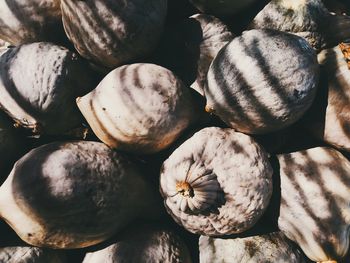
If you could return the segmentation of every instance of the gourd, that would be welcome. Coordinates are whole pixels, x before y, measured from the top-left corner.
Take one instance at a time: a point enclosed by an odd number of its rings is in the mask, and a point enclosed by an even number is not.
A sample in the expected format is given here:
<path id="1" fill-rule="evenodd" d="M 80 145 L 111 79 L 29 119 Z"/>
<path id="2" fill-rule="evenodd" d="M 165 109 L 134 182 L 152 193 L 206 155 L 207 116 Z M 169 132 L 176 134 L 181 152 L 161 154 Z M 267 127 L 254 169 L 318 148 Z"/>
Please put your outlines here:
<path id="1" fill-rule="evenodd" d="M 75 103 L 76 97 L 84 94 L 91 90 L 94 86 L 95 80 L 91 77 L 95 75 L 89 68 L 87 64 L 76 54 L 63 47 L 44 42 L 38 42 L 36 43 L 26 44 L 16 47 L 10 49 L 0 57 L 0 106 L 18 125 L 31 130 L 34 134 L 60 134 L 80 125 L 83 119 Z"/>
<path id="2" fill-rule="evenodd" d="M 324 5 L 321 0 L 271 0 L 265 7 L 254 19 L 251 27 L 256 28 L 265 28 L 274 29 L 287 32 L 292 33 L 305 38 L 317 51 L 327 47 L 331 47 L 349 38 L 350 37 L 350 33 L 348 29 L 350 25 L 350 16 L 331 14 Z"/>
<path id="3" fill-rule="evenodd" d="M 200 130 L 178 147 L 163 164 L 160 176 L 160 189 L 168 212 L 176 222 L 192 233 L 214 236 L 219 236 L 243 232 L 253 226 L 261 216 L 269 203 L 272 190 L 272 169 L 265 150 L 254 141 L 250 136 L 236 132 L 232 129 L 211 127 Z"/>
<path id="4" fill-rule="evenodd" d="M 121 0 L 103 0 L 99 1 L 89 0 L 82 1 L 70 0 L 62 0 L 61 4 L 63 24 L 66 33 L 80 55 L 110 69 L 121 65 L 144 57 L 148 55 L 155 49 L 163 29 L 163 26 L 167 11 L 167 0 L 131 0 L 127 1 Z"/>
<path id="5" fill-rule="evenodd" d="M 199 242 L 200 256 L 200 263 L 226 263 L 237 262 L 242 263 L 265 262 L 275 262 L 302 263 L 306 262 L 305 258 L 298 248 L 280 232 L 276 232 L 268 234 L 239 238 L 234 238 L 224 239 L 204 236 L 200 236 Z"/>
<path id="6" fill-rule="evenodd" d="M 242 36 L 237 37 L 220 50 L 210 66 L 207 78 L 208 84 L 204 90 L 207 101 L 206 110 L 218 116 L 228 125 L 238 131 L 250 134 L 261 134 L 273 132 L 287 127 L 296 122 L 306 111 L 311 105 L 315 96 L 318 83 L 319 69 L 315 52 L 303 38 L 290 34 L 273 30 L 251 30 L 243 32 Z"/>
<path id="7" fill-rule="evenodd" d="M 189 251 L 185 243 L 175 232 L 162 227 L 149 224 L 142 224 L 128 228 L 121 234 L 117 241 L 106 247 L 100 250 L 87 253 L 82 263 L 118 263 L 141 262 L 156 263 L 160 262 L 165 263 L 190 263 L 192 262 Z"/>
<path id="8" fill-rule="evenodd" d="M 350 162 L 340 153 L 333 149 L 325 147 L 317 147 L 301 151 L 285 154 L 278 155 L 280 168 L 281 188 L 281 197 L 280 214 L 278 220 L 278 225 L 281 231 L 290 239 L 296 242 L 308 257 L 309 259 L 319 262 L 336 261 L 345 256 L 349 248 L 350 206 Z"/>
<path id="9" fill-rule="evenodd" d="M 42 41 L 59 41 L 62 36 L 64 35 L 62 26 L 60 4 L 60 0 L 17 0 L 5 1 L 6 0 L 0 2 L 0 38 L 14 45 Z"/>
<path id="10" fill-rule="evenodd" d="M 15 231 L 20 238 L 31 245 L 42 247 L 61 248 L 80 248 L 100 243 L 119 231 L 135 218 L 140 216 L 157 218 L 158 206 L 155 195 L 138 170 L 137 165 L 121 154 L 98 142 L 80 141 L 71 142 L 57 142 L 41 146 L 31 151 L 17 161 L 7 179 L 0 188 L 0 215 Z"/>
<path id="11" fill-rule="evenodd" d="M 86 95 L 77 99 L 77 105 L 98 138 L 110 147 L 126 151 L 138 153 L 154 153 L 164 149 L 170 145 L 187 127 L 195 117 L 191 108 L 191 97 L 189 91 L 184 85 L 180 79 L 175 76 L 172 72 L 162 67 L 153 64 L 141 63 L 137 63 L 119 67 L 108 74 L 100 83 L 97 88 Z"/>
<path id="12" fill-rule="evenodd" d="M 324 79 L 320 87 L 314 104 L 306 116 L 305 115 L 304 125 L 316 138 L 320 139 L 337 148 L 343 150 L 350 151 L 350 141 L 349 134 L 350 116 L 349 118 L 350 107 L 348 98 L 350 95 L 350 70 L 347 61 L 342 52 L 341 48 L 338 46 L 331 49 L 323 50 L 318 57 Z M 345 44 L 340 45 L 345 47 Z"/>
<path id="13" fill-rule="evenodd" d="M 248 0 L 244 1 L 234 0 L 223 0 L 219 1 L 215 0 L 190 0 L 190 1 L 196 8 L 205 13 L 221 16 L 226 16 L 235 14 L 242 10 L 243 10 L 253 4 L 257 0 Z"/>
<path id="14" fill-rule="evenodd" d="M 47 249 L 44 249 L 36 247 L 24 246 L 20 247 L 20 246 L 14 247 L 4 247 L 0 248 L 0 262 L 13 263 L 63 263 L 68 262 L 64 252 Z"/>

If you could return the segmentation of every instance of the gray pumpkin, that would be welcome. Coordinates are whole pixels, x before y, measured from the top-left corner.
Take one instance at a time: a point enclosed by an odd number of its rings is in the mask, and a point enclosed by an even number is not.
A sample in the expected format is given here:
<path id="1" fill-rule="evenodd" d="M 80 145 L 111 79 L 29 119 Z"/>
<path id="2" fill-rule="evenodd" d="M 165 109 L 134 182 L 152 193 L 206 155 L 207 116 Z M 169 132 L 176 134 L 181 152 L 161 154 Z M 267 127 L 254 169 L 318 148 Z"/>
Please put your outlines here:
<path id="1" fill-rule="evenodd" d="M 51 143 L 32 150 L 16 162 L 9 176 L 0 188 L 0 215 L 16 232 L 20 238 L 31 245 L 55 248 L 78 248 L 93 245 L 103 241 L 119 231 L 135 218 L 141 215 L 146 217 L 157 215 L 158 210 L 154 193 L 142 177 L 135 164 L 128 160 L 121 154 L 114 151 L 101 143 L 84 141 Z"/>
<path id="2" fill-rule="evenodd" d="M 339 46 L 329 49 L 323 50 L 318 56 L 324 78 L 318 92 L 315 102 L 310 111 L 305 118 L 304 125 L 314 136 L 339 149 L 343 150 L 350 151 L 350 140 L 349 136 L 350 118 L 350 106 L 349 102 L 350 92 L 350 70 L 347 62 Z"/>
<path id="3" fill-rule="evenodd" d="M 315 95 L 318 82 L 319 70 L 315 52 L 303 38 L 290 34 L 273 30 L 251 30 L 243 32 L 242 36 L 236 38 L 223 48 L 219 52 L 211 64 L 208 74 L 208 84 L 204 91 L 207 102 L 206 110 L 218 116 L 227 124 L 238 131 L 251 134 L 261 134 L 276 131 L 291 125 L 299 119 L 311 105 Z"/>
<path id="4" fill-rule="evenodd" d="M 292 242 L 287 239 L 281 232 L 267 234 L 258 236 L 254 236 L 242 238 L 233 238 L 225 239 L 201 236 L 199 240 L 200 258 L 200 263 L 256 263 L 260 262 L 269 263 L 302 263 L 306 262 L 305 258 Z"/>
<path id="5" fill-rule="evenodd" d="M 287 32 L 292 33 L 305 38 L 317 51 L 327 47 L 333 46 L 346 39 L 350 38 L 350 33 L 349 29 L 350 25 L 350 17 L 343 15 L 339 15 L 331 14 L 326 8 L 321 0 L 273 0 L 267 4 L 264 9 L 257 14 L 252 23 L 252 28 L 265 28 L 274 29 Z"/>
<path id="6" fill-rule="evenodd" d="M 350 162 L 340 153 L 333 149 L 324 147 L 317 147 L 310 149 L 286 154 L 282 154 L 278 156 L 280 168 L 281 184 L 281 198 L 280 213 L 278 221 L 278 225 L 281 231 L 290 239 L 296 242 L 304 252 L 311 260 L 319 262 L 332 261 L 336 261 L 345 256 L 349 248 L 350 210 Z"/>
<path id="7" fill-rule="evenodd" d="M 146 56 L 155 48 L 163 29 L 163 26 L 167 11 L 167 0 L 103 0 L 99 1 L 89 0 L 82 1 L 70 0 L 61 0 L 62 15 L 64 27 L 68 37 L 73 43 L 76 49 L 82 56 L 108 68 L 114 68 L 121 65 Z"/>
<path id="8" fill-rule="evenodd" d="M 43 248 L 25 246 L 19 247 L 4 247 L 0 248 L 0 262 L 7 263 L 64 263 L 68 261 L 64 252 L 47 249 L 41 249 Z"/>
<path id="9" fill-rule="evenodd" d="M 191 103 L 192 99 L 188 89 L 184 85 L 181 80 L 170 71 L 154 64 L 140 63 L 136 63 L 120 67 L 110 72 L 93 91 L 82 97 L 77 99 L 77 104 L 80 110 L 99 139 L 111 147 L 122 150 L 137 153 L 154 153 L 164 149 L 171 145 L 182 132 L 187 128 L 194 118 L 194 114 Z"/>
<path id="10" fill-rule="evenodd" d="M 167 210 L 176 222 L 184 227 L 189 231 L 193 233 L 215 236 L 219 236 L 242 232 L 253 226 L 261 216 L 269 203 L 272 190 L 272 170 L 266 152 L 250 136 L 236 132 L 232 129 L 225 129 L 213 127 L 203 129 L 196 133 L 177 148 L 163 164 L 160 177 L 160 188 Z"/>
<path id="11" fill-rule="evenodd" d="M 15 45 L 33 42 L 58 40 L 59 33 L 58 30 L 62 28 L 60 4 L 60 0 L 16 0 L 6 1 L 0 1 L 0 38 L 5 40 Z"/>
<path id="12" fill-rule="evenodd" d="M 190 263 L 192 262 L 189 251 L 184 241 L 173 231 L 147 224 L 143 224 L 127 228 L 116 242 L 98 251 L 87 253 L 82 263 L 137 263 L 141 262 L 154 263 L 162 262 L 163 263 Z"/>
<path id="13" fill-rule="evenodd" d="M 10 49 L 0 57 L 0 107 L 21 126 L 30 129 L 35 133 L 60 134 L 81 124 L 82 117 L 75 103 L 76 97 L 85 94 L 94 87 L 93 74 L 85 62 L 74 53 L 65 48 L 50 43 L 38 42 L 39 43 L 26 44 Z"/>

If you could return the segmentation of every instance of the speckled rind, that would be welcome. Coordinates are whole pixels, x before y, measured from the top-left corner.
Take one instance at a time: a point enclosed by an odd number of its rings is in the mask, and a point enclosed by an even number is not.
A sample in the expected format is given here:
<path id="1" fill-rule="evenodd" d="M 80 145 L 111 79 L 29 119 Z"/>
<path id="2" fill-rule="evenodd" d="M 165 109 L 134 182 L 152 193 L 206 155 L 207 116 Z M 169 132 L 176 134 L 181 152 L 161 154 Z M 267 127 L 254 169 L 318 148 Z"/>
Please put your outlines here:
<path id="1" fill-rule="evenodd" d="M 274 233 L 258 236 L 254 236 L 242 238 L 228 239 L 224 239 L 201 236 L 199 240 L 200 258 L 200 263 L 255 263 L 259 262 L 284 263 L 305 263 L 305 258 L 292 242 L 287 239 L 281 232 L 276 232 Z"/>
<path id="2" fill-rule="evenodd" d="M 299 0 L 295 1 L 289 0 L 273 0 L 266 5 L 258 14 L 254 19 L 252 23 L 252 27 L 257 28 L 266 28 L 279 30 L 295 34 L 306 39 L 314 48 L 318 50 L 327 45 L 324 35 L 322 33 L 322 28 L 323 22 L 329 18 L 330 14 L 323 4 L 321 0 Z"/>
<path id="3" fill-rule="evenodd" d="M 71 0 L 61 0 L 62 15 L 64 27 L 68 37 L 73 43 L 77 51 L 84 57 L 90 59 L 96 63 L 110 68 L 114 68 L 121 65 L 146 56 L 155 48 L 163 30 L 163 26 L 167 11 L 167 0 L 102 0 L 98 1 L 90 0 L 81 1 Z"/>
<path id="4" fill-rule="evenodd" d="M 231 127 L 242 132 L 252 134 L 261 134 L 276 131 L 286 127 L 297 121 L 311 105 L 315 95 L 318 82 L 319 70 L 315 52 L 303 38 L 283 32 L 271 30 L 252 30 L 243 32 L 242 36 L 236 38 L 223 48 L 219 52 L 211 64 L 208 74 L 208 84 L 204 90 L 207 101 L 207 110 L 212 112 L 218 116 Z"/>
<path id="5" fill-rule="evenodd" d="M 321 95 L 315 98 L 319 99 L 312 107 L 310 114 L 305 121 L 305 125 L 311 133 L 315 135 L 318 138 L 339 149 L 343 150 L 350 151 L 350 129 L 350 105 L 349 101 L 350 95 L 350 70 L 346 61 L 339 47 L 338 46 L 331 49 L 323 50 L 318 56 L 319 62 L 322 66 L 322 71 L 325 77 L 325 81 L 323 81 L 319 91 Z"/>
<path id="6" fill-rule="evenodd" d="M 279 229 L 290 239 L 296 242 L 310 259 L 319 262 L 334 260 L 344 257 L 348 250 L 349 245 L 350 213 L 350 162 L 340 153 L 333 149 L 324 147 L 318 147 L 306 150 L 278 156 L 280 166 L 281 186 L 281 198 L 280 215 L 278 221 Z"/>
<path id="7" fill-rule="evenodd" d="M 190 1 L 196 8 L 205 13 L 210 14 L 222 16 L 226 16 L 235 14 L 243 10 L 253 4 L 257 0 L 247 0 L 243 1 L 239 0 L 219 0 L 221 1 L 213 0 L 190 0 Z"/>
<path id="8" fill-rule="evenodd" d="M 15 45 L 18 45 L 26 43 L 42 41 L 51 41 L 57 38 L 57 28 L 62 27 L 60 4 L 60 0 L 16 0 L 6 1 L 0 1 L 0 38 L 5 40 Z"/>
<path id="9" fill-rule="evenodd" d="M 160 262 L 165 263 L 192 263 L 189 251 L 183 240 L 175 233 L 173 231 L 164 229 L 150 225 L 142 225 L 140 226 L 135 226 L 128 230 L 119 238 L 117 242 L 103 249 L 93 252 L 87 253 L 82 263 L 135 263 L 139 262 L 156 263 Z"/>
<path id="10" fill-rule="evenodd" d="M 56 251 L 48 249 L 44 249 L 36 247 L 2 247 L 0 250 L 0 262 L 7 263 L 69 263 L 63 251 Z"/>
<path id="11" fill-rule="evenodd" d="M 103 144 L 97 142 L 78 141 L 74 142 L 65 142 L 47 144 L 33 150 L 17 161 L 9 176 L 0 189 L 0 216 L 14 229 L 21 239 L 30 244 L 41 247 L 62 248 L 77 248 L 89 246 L 103 241 L 122 229 L 126 224 L 147 210 L 151 211 L 155 201 L 153 193 L 148 184 L 144 181 L 135 164 L 127 160 L 123 155 L 112 150 Z"/>
<path id="12" fill-rule="evenodd" d="M 172 153 L 170 157 L 163 164 L 160 177 L 160 189 L 167 209 L 175 221 L 193 233 L 214 236 L 219 236 L 242 232 L 253 226 L 263 213 L 269 202 L 272 190 L 272 170 L 266 152 L 248 136 L 230 129 L 224 129 L 212 127 L 203 129 L 186 141 Z M 174 189 L 177 182 L 185 180 L 193 167 L 203 167 L 203 170 L 210 171 L 214 174 L 222 190 L 224 200 L 220 200 L 209 209 L 194 213 L 181 211 L 174 195 Z"/>
<path id="13" fill-rule="evenodd" d="M 206 84 L 209 67 L 212 61 L 215 57 L 220 49 L 233 39 L 233 35 L 225 24 L 220 20 L 216 17 L 204 14 L 196 14 L 191 16 L 188 21 L 189 23 L 193 20 L 197 21 L 201 27 L 202 33 L 202 39 L 200 43 L 199 48 L 200 52 L 199 57 L 197 64 L 197 75 L 196 80 L 192 83 L 191 87 L 204 96 L 204 87 Z M 186 26 L 186 23 L 183 24 Z"/>
<path id="14" fill-rule="evenodd" d="M 5 111 L 20 125 L 31 130 L 35 133 L 60 134 L 79 125 L 83 119 L 75 103 L 76 97 L 83 95 L 90 91 L 95 85 L 93 80 L 91 71 L 79 56 L 65 48 L 50 43 L 40 42 L 35 43 L 26 44 L 10 49 L 0 57 L 0 102 L 1 108 Z"/>
<path id="15" fill-rule="evenodd" d="M 127 151 L 139 153 L 153 153 L 161 150 L 169 146 L 181 133 L 190 123 L 193 118 L 193 114 L 190 95 L 189 91 L 180 80 L 170 71 L 162 67 L 152 64 L 139 63 L 123 66 L 116 69 L 109 73 L 93 91 L 83 97 L 77 99 L 77 103 L 80 110 L 99 139 L 111 147 Z"/>

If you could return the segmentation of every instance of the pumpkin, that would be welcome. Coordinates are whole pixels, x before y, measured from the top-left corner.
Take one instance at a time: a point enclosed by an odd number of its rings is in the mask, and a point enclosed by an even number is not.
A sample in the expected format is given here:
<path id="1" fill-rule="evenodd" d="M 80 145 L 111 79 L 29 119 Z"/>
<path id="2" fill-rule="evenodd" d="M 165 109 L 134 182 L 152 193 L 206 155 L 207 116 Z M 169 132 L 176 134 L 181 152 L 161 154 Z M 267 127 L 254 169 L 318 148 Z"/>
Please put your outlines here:
<path id="1" fill-rule="evenodd" d="M 253 226 L 262 215 L 269 203 L 272 191 L 272 169 L 265 150 L 256 143 L 250 136 L 236 132 L 232 129 L 211 127 L 200 130 L 178 147 L 163 164 L 160 176 L 160 189 L 168 212 L 176 222 L 192 233 L 214 236 L 219 236 L 243 232 Z"/>
<path id="2" fill-rule="evenodd" d="M 325 147 L 318 147 L 300 151 L 278 155 L 280 168 L 281 188 L 281 197 L 280 214 L 278 220 L 278 225 L 281 231 L 290 239 L 296 242 L 308 257 L 309 259 L 319 262 L 336 261 L 345 256 L 349 248 L 350 206 L 350 162 L 340 153 L 333 149 Z"/>
<path id="3" fill-rule="evenodd" d="M 303 38 L 290 34 L 273 30 L 252 30 L 243 32 L 242 36 L 236 38 L 220 50 L 210 66 L 208 74 L 208 84 L 204 90 L 207 101 L 206 110 L 218 116 L 227 124 L 238 131 L 250 134 L 261 134 L 273 132 L 287 127 L 296 122 L 306 111 L 311 105 L 315 96 L 318 83 L 319 69 L 315 52 Z"/>
<path id="4" fill-rule="evenodd" d="M 13 0 L 9 1 L 0 1 L 0 38 L 15 45 L 41 41 L 61 41 L 64 36 L 63 28 L 61 19 L 60 0 Z"/>
<path id="5" fill-rule="evenodd" d="M 26 44 L 10 49 L 0 57 L 0 107 L 11 117 L 16 121 L 18 125 L 31 130 L 34 134 L 60 134 L 76 127 L 80 125 L 83 119 L 75 103 L 76 96 L 83 95 L 94 87 L 93 73 L 89 68 L 87 64 L 76 54 L 63 47 L 44 42 L 38 42 L 36 43 Z"/>
<path id="6" fill-rule="evenodd" d="M 0 215 L 15 231 L 22 240 L 34 246 L 57 248 L 80 248 L 100 243 L 119 231 L 135 218 L 147 211 L 144 217 L 157 216 L 158 208 L 155 194 L 139 172 L 135 163 L 101 143 L 85 141 L 74 141 L 72 142 L 60 142 L 47 144 L 34 149 L 17 161 L 8 177 L 0 188 Z"/>
<path id="7" fill-rule="evenodd" d="M 350 33 L 348 29 L 350 25 L 350 17 L 343 15 L 336 15 L 329 12 L 321 0 L 273 0 L 267 4 L 264 9 L 257 14 L 252 23 L 251 27 L 256 28 L 265 28 L 274 29 L 287 32 L 292 33 L 305 38 L 315 50 L 320 50 L 326 47 L 331 47 L 346 39 L 350 38 Z"/>
<path id="8" fill-rule="evenodd" d="M 189 251 L 184 241 L 175 232 L 160 226 L 156 226 L 151 224 L 142 224 L 125 229 L 123 233 L 118 238 L 118 240 L 104 248 L 99 250 L 87 253 L 82 263 L 118 263 L 141 262 L 156 263 L 160 262 L 165 263 L 190 263 L 192 262 Z"/>
<path id="9" fill-rule="evenodd" d="M 63 263 L 68 262 L 64 252 L 61 252 L 53 250 L 27 246 L 15 246 L 11 247 L 0 247 L 0 262 L 13 263 Z"/>
<path id="10" fill-rule="evenodd" d="M 275 232 L 269 234 L 239 238 L 232 238 L 226 239 L 203 236 L 201 236 L 199 240 L 200 258 L 200 263 L 226 263 L 237 262 L 242 263 L 265 262 L 275 262 L 302 263 L 306 262 L 305 258 L 298 248 L 280 232 Z"/>
<path id="11" fill-rule="evenodd" d="M 164 149 L 169 146 L 182 132 L 191 122 L 195 117 L 191 108 L 191 97 L 189 91 L 184 85 L 181 80 L 170 71 L 162 67 L 152 64 L 140 63 L 119 67 L 108 74 L 93 91 L 86 95 L 77 99 L 77 104 L 80 110 L 99 139 L 111 147 L 126 151 L 138 153 L 154 153 Z"/>
<path id="12" fill-rule="evenodd" d="M 82 1 L 70 0 L 61 0 L 62 17 L 64 28 L 67 35 L 74 45 L 77 51 L 84 57 L 91 60 L 97 64 L 110 68 L 114 68 L 121 65 L 146 56 L 154 50 L 157 44 L 163 29 L 163 26 L 167 11 L 167 0 L 104 0 L 99 1 L 89 0 Z"/>

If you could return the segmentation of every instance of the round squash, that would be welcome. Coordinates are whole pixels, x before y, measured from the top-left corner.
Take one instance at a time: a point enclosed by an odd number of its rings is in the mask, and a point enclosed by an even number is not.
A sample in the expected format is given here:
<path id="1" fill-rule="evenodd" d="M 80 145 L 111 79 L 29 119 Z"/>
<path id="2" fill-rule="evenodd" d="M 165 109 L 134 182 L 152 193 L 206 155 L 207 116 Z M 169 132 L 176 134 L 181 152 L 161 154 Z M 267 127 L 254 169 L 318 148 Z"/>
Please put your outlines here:
<path id="1" fill-rule="evenodd" d="M 290 239 L 296 242 L 308 257 L 310 259 L 314 261 L 321 262 L 336 261 L 345 256 L 349 248 L 350 210 L 350 162 L 340 153 L 333 149 L 324 147 L 317 147 L 306 150 L 285 154 L 278 155 L 280 168 L 281 188 L 281 197 L 280 214 L 278 220 L 278 225 L 281 231 Z"/>
<path id="2" fill-rule="evenodd" d="M 84 96 L 77 99 L 77 105 L 98 138 L 110 147 L 126 151 L 140 153 L 153 153 L 164 149 L 172 143 L 190 123 L 194 117 L 191 102 L 191 97 L 189 91 L 180 80 L 170 71 L 162 67 L 152 64 L 139 63 L 123 66 L 118 68 L 109 73 L 100 83 L 95 90 Z"/>
<path id="3" fill-rule="evenodd" d="M 243 32 L 242 36 L 234 38 L 230 43 L 220 50 L 211 65 L 208 74 L 208 83 L 204 91 L 207 102 L 206 110 L 218 116 L 227 124 L 238 131 L 251 134 L 262 134 L 276 131 L 291 125 L 298 120 L 311 105 L 315 96 L 319 74 L 319 67 L 315 52 L 303 38 L 283 32 L 271 30 L 251 30 Z"/>
<path id="4" fill-rule="evenodd" d="M 17 0 L 5 1 L 0 1 L 0 39 L 4 39 L 12 44 L 17 45 L 34 42 L 43 41 L 59 41 L 59 38 L 64 36 L 62 23 L 61 19 L 60 0 Z"/>
<path id="5" fill-rule="evenodd" d="M 83 95 L 95 87 L 95 80 L 92 78 L 93 74 L 86 63 L 74 53 L 65 48 L 50 43 L 42 42 L 26 44 L 10 49 L 0 57 L 0 105 L 2 109 L 20 125 L 31 130 L 35 133 L 60 134 L 80 125 L 83 119 L 75 103 L 76 97 Z"/>
<path id="6" fill-rule="evenodd" d="M 252 28 L 268 28 L 287 32 L 295 34 L 306 39 L 315 50 L 320 50 L 326 47 L 331 47 L 346 39 L 350 38 L 350 33 L 349 29 L 350 25 L 350 17 L 343 15 L 336 15 L 329 12 L 321 0 L 273 0 L 264 7 L 264 9 L 257 14 L 252 23 Z"/>
<path id="7" fill-rule="evenodd" d="M 82 56 L 108 68 L 114 68 L 121 65 L 146 56 L 154 50 L 158 42 L 160 36 L 163 30 L 163 26 L 167 12 L 167 0 L 99 0 L 101 1 L 89 0 L 80 1 L 74 0 L 61 0 L 61 4 L 64 28 L 68 37 L 72 42 L 77 50 Z"/>
<path id="8" fill-rule="evenodd" d="M 214 236 L 219 236 L 243 232 L 253 226 L 261 216 L 269 203 L 272 191 L 272 169 L 265 151 L 250 136 L 236 132 L 232 129 L 226 129 L 211 127 L 202 129 L 177 148 L 163 164 L 160 177 L 160 189 L 168 212 L 176 222 L 192 233 Z"/>
<path id="9" fill-rule="evenodd" d="M 31 151 L 17 161 L 9 176 L 0 188 L 0 215 L 15 231 L 22 240 L 34 246 L 57 248 L 80 248 L 100 243 L 119 231 L 135 218 L 141 215 L 148 216 L 154 216 L 157 212 L 156 199 L 155 194 L 137 169 L 136 164 L 126 159 L 123 155 L 112 150 L 102 143 L 85 141 L 48 143 Z"/>
<path id="10" fill-rule="evenodd" d="M 82 263 L 127 263 L 131 262 L 164 263 L 192 263 L 189 251 L 184 241 L 174 232 L 161 227 L 148 224 L 142 224 L 126 229 L 120 236 L 116 242 L 98 251 L 87 253 Z"/>
<path id="11" fill-rule="evenodd" d="M 287 239 L 281 232 L 276 232 L 259 236 L 255 236 L 240 238 L 225 239 L 201 236 L 199 240 L 200 258 L 200 263 L 231 263 L 235 262 L 244 263 L 267 262 L 275 262 L 302 263 L 306 262 L 305 258 L 292 242 Z"/>
<path id="12" fill-rule="evenodd" d="M 24 246 L 20 247 L 0 247 L 0 262 L 13 263 L 64 263 L 68 261 L 64 253 L 57 251 L 48 249 L 44 249 L 36 247 L 27 247 Z"/>

